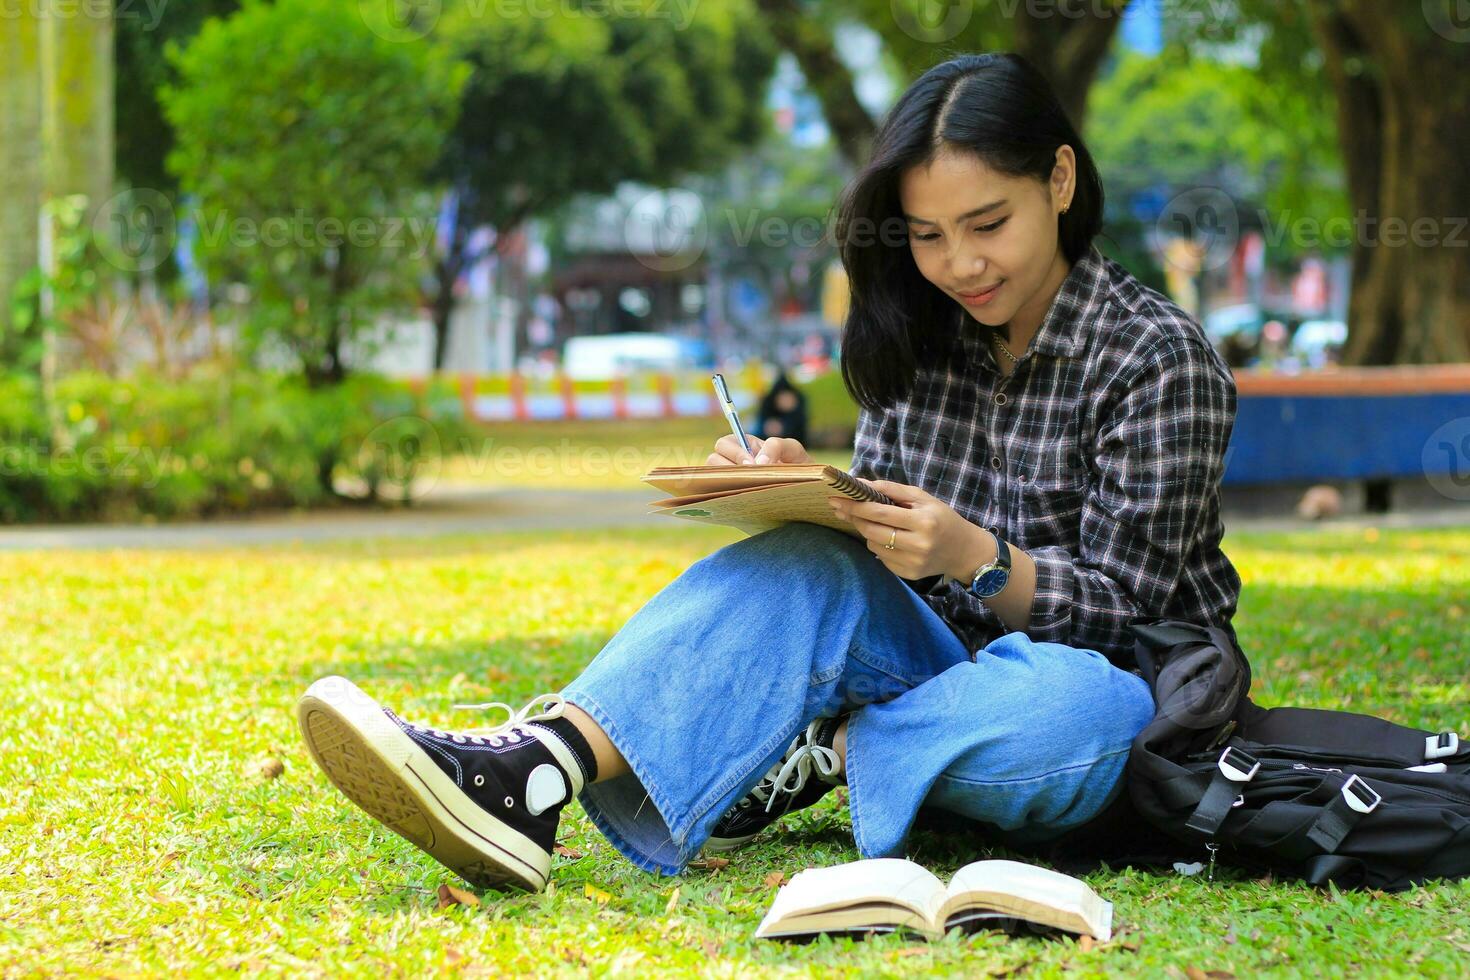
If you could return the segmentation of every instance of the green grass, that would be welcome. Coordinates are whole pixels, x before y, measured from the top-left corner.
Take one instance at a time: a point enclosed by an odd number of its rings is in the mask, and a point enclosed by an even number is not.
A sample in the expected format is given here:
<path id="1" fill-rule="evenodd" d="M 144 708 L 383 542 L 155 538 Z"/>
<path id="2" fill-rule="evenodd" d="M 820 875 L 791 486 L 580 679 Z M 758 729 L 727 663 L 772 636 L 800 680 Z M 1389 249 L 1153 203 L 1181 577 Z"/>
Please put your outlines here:
<path id="1" fill-rule="evenodd" d="M 0 974 L 276 973 L 493 974 L 697 972 L 725 975 L 942 972 L 962 975 L 1234 972 L 1462 974 L 1470 957 L 1470 884 L 1436 885 L 1394 895 L 1339 894 L 1225 874 L 1215 882 L 1125 869 L 1088 878 L 1114 904 L 1120 937 L 1098 948 L 991 934 L 921 946 L 892 937 L 791 947 L 749 938 L 774 893 L 765 876 L 855 858 L 846 814 L 833 794 L 718 870 L 692 869 L 675 880 L 638 871 L 605 843 L 576 804 L 567 809 L 560 832 L 579 857 L 557 857 L 552 888 L 541 894 L 482 892 L 480 906 L 436 910 L 436 886 L 464 883 L 344 801 L 310 762 L 294 724 L 293 701 L 313 678 L 339 671 L 407 715 L 449 727 L 493 723 L 447 706 L 457 700 L 519 701 L 565 684 L 645 600 L 697 558 L 739 536 L 721 529 L 683 528 L 197 552 L 15 552 L 0 559 L 0 688 L 8 711 L 0 753 Z M 1232 535 L 1227 544 L 1247 583 L 1238 626 L 1257 673 L 1256 699 L 1375 711 L 1402 722 L 1467 730 L 1469 530 L 1372 534 Z M 962 840 L 922 831 L 912 845 L 941 876 L 977 856 Z M 269 758 L 285 764 L 274 780 L 257 772 Z"/>

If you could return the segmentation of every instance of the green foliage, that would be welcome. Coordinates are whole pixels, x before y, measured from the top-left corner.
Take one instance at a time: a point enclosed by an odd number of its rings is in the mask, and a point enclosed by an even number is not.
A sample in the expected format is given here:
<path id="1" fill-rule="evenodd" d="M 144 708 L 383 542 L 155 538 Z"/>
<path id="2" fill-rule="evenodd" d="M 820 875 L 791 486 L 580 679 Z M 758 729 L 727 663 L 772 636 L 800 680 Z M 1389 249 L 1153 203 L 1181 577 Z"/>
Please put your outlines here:
<path id="1" fill-rule="evenodd" d="M 144 375 L 122 381 L 93 373 L 72 374 L 57 382 L 56 398 L 64 431 L 52 434 L 42 410 L 38 383 L 26 375 L 0 377 L 0 522 L 198 516 L 270 508 L 311 506 L 331 502 L 330 477 L 351 486 L 361 499 L 411 499 L 405 485 L 437 464 L 443 451 L 463 440 L 458 400 L 444 385 L 435 385 L 419 396 L 390 381 L 359 374 L 336 386 L 311 388 L 298 378 L 203 369 L 182 383 Z"/>
<path id="2" fill-rule="evenodd" d="M 85 195 L 72 195 L 46 200 L 41 215 L 52 224 L 54 263 L 50 271 L 34 266 L 17 283 L 9 299 L 9 323 L 0 317 L 0 367 L 26 372 L 35 370 L 41 362 L 44 345 L 44 332 L 57 329 L 57 323 L 84 305 L 101 288 L 103 263 L 86 223 L 88 200 Z M 49 296 L 50 311 L 43 308 L 43 296 Z"/>
<path id="3" fill-rule="evenodd" d="M 199 205 L 201 247 L 215 282 L 238 280 L 251 287 L 248 323 L 257 339 L 285 344 L 315 384 L 344 376 L 343 346 L 362 338 L 378 312 L 412 299 L 432 233 L 432 213 L 416 195 L 454 120 L 469 69 L 426 40 L 396 43 L 369 30 L 356 5 L 327 0 L 252 1 L 227 20 L 209 20 L 186 47 L 168 47 L 180 80 L 159 93 L 178 142 L 167 163 Z"/>
<path id="4" fill-rule="evenodd" d="M 617 854 L 575 802 L 563 812 L 550 890 L 535 894 L 480 891 L 480 906 L 436 909 L 436 886 L 463 882 L 346 802 L 309 759 L 291 708 L 314 678 L 341 672 L 405 717 L 456 730 L 501 720 L 449 708 L 451 703 L 522 700 L 569 683 L 649 597 L 700 558 L 741 536 L 727 529 L 680 528 L 553 531 L 192 551 L 12 551 L 0 565 L 0 681 L 9 713 L 0 759 L 0 961 L 34 974 L 176 975 L 819 976 L 1463 976 L 1470 883 L 1437 884 L 1397 894 L 1322 891 L 1224 869 L 1213 880 L 1115 867 L 1086 877 L 1115 906 L 1115 940 L 1095 947 L 991 932 L 922 945 L 893 936 L 787 945 L 750 937 L 776 892 L 766 876 L 856 859 L 844 789 L 783 821 L 720 869 L 693 867 L 674 879 L 641 871 Z M 1470 651 L 1463 642 L 1470 590 L 1470 531 L 1446 530 L 1229 535 L 1225 546 L 1247 580 L 1237 624 L 1257 677 L 1256 700 L 1371 712 L 1435 730 L 1470 724 Z M 943 877 L 971 858 L 1012 856 L 981 836 L 918 830 L 909 853 Z M 275 779 L 260 773 L 265 759 L 285 765 Z"/>
<path id="5" fill-rule="evenodd" d="M 627 179 L 665 187 L 688 174 L 718 168 L 740 147 L 756 141 L 766 130 L 765 90 L 777 52 L 747 0 L 700 8 L 686 23 L 677 4 L 638 0 L 619 4 L 617 16 L 593 16 L 570 5 L 550 5 L 535 16 L 487 16 L 476 4 L 448 4 L 435 36 L 474 69 L 464 95 L 462 112 L 437 171 L 462 191 L 475 219 L 504 227 L 564 205 L 574 194 L 605 194 Z M 548 107 L 554 107 L 554 126 L 548 126 Z"/>

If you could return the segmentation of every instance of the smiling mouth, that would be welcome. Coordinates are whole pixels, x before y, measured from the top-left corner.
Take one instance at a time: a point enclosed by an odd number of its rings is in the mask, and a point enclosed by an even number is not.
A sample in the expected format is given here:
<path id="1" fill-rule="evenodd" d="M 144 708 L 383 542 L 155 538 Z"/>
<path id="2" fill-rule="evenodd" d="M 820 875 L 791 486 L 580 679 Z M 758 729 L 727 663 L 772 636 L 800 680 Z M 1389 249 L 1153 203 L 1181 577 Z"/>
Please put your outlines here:
<path id="1" fill-rule="evenodd" d="M 992 292 L 1003 283 L 997 283 L 989 287 L 978 291 L 972 292 L 957 291 L 957 295 L 967 298 L 978 298 Z"/>

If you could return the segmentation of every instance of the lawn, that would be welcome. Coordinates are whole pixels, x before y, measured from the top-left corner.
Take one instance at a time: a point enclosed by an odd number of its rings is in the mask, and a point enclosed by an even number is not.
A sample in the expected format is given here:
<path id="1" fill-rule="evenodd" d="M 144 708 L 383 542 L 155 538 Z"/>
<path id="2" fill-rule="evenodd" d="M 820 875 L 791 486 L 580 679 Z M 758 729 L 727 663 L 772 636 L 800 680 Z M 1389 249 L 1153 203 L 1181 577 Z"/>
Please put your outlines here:
<path id="1" fill-rule="evenodd" d="M 749 938 L 773 894 L 770 875 L 854 858 L 846 814 L 835 794 L 722 866 L 664 879 L 621 860 L 574 804 L 566 812 L 552 888 L 540 894 L 480 892 L 478 905 L 436 908 L 438 885 L 464 883 L 350 806 L 309 762 L 291 714 L 296 697 L 313 678 L 338 671 L 411 717 L 452 728 L 494 723 L 448 706 L 455 701 L 520 701 L 561 686 L 652 593 L 736 532 L 698 527 L 190 552 L 24 552 L 0 560 L 0 688 L 10 715 L 0 746 L 0 974 L 274 973 L 477 974 L 584 972 L 745 974 L 834 972 L 1045 975 L 1071 971 L 1221 976 L 1221 972 L 1462 974 L 1470 960 L 1470 884 L 1436 885 L 1394 895 L 1339 894 L 1225 874 L 1214 882 L 1126 869 L 1088 876 L 1114 905 L 1120 935 L 1101 947 L 990 934 L 922 946 L 891 937 L 790 947 Z M 1470 530 L 1231 536 L 1227 544 L 1247 583 L 1238 626 L 1257 673 L 1256 699 L 1372 711 L 1437 730 L 1469 724 Z M 911 842 L 941 876 L 981 854 L 926 830 Z"/>

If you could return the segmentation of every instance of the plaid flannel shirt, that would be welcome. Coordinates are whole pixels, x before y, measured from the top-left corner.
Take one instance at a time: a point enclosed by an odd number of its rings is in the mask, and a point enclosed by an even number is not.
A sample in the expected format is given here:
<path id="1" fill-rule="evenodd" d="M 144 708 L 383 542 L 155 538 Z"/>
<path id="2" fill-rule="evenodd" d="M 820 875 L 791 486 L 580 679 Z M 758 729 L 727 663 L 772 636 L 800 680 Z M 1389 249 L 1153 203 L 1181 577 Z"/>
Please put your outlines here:
<path id="1" fill-rule="evenodd" d="M 964 517 L 1025 550 L 1035 563 L 1037 579 L 1028 636 L 1098 651 L 1118 663 L 1132 666 L 1131 618 L 1165 616 L 1231 628 L 1241 579 L 1219 546 L 1224 532 L 1219 510 L 1219 485 L 1236 408 L 1234 378 L 1195 320 L 1093 248 L 1072 267 L 1035 337 L 1010 376 L 1001 375 L 988 342 L 989 329 L 958 310 L 955 354 L 944 367 L 922 370 L 908 400 L 879 413 L 860 411 L 851 473 L 917 486 L 944 501 Z M 936 575 L 908 583 L 974 652 L 1010 629 L 963 583 Z"/>

